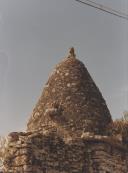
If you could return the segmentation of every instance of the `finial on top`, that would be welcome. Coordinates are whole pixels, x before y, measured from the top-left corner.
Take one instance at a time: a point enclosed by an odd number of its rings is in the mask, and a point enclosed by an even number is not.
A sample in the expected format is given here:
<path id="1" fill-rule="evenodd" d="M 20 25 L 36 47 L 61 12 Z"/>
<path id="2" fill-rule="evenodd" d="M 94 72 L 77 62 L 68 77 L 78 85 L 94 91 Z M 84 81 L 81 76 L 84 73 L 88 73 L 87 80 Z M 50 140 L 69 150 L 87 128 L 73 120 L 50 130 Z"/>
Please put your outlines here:
<path id="1" fill-rule="evenodd" d="M 76 56 L 75 52 L 74 47 L 71 47 L 69 50 L 69 54 L 68 58 L 72 57 L 75 58 Z"/>

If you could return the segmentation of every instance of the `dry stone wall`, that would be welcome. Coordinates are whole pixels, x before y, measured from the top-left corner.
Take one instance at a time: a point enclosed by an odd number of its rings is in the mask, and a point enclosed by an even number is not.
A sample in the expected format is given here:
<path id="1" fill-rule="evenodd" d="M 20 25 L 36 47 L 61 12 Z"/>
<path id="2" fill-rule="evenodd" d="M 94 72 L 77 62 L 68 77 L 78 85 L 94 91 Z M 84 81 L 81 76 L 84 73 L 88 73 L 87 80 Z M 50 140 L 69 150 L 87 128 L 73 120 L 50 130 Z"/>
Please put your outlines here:
<path id="1" fill-rule="evenodd" d="M 84 64 L 73 56 L 69 56 L 57 65 L 50 76 L 44 88 L 41 96 L 33 111 L 32 115 L 27 125 L 27 131 L 39 130 L 42 126 L 51 124 L 56 123 L 62 127 L 66 127 L 70 131 L 81 135 L 82 131 L 87 131 L 94 132 L 98 134 L 104 133 L 108 124 L 112 121 L 110 113 L 108 109 L 105 101 L 101 93 L 93 80 Z"/>
<path id="2" fill-rule="evenodd" d="M 127 166 L 128 160 L 128 152 L 124 149 L 112 146 L 110 144 L 102 142 L 99 141 L 98 143 L 93 141 L 94 142 L 88 143 L 89 147 L 88 148 L 88 156 L 89 160 L 87 166 L 88 164 L 88 171 L 86 172 L 93 173 L 127 173 L 128 171 L 128 164 Z"/>
<path id="3" fill-rule="evenodd" d="M 118 142 L 113 145 L 108 139 L 110 137 L 96 136 L 91 137 L 87 136 L 83 138 L 66 140 L 64 141 L 61 137 L 54 133 L 49 134 L 45 135 L 37 132 L 25 136 L 19 135 L 19 139 L 17 141 L 11 140 L 8 145 L 8 148 L 6 152 L 4 163 L 5 170 L 3 171 L 6 173 L 65 173 L 128 173 L 128 150 L 123 146 L 118 144 Z M 106 139 L 106 141 L 103 140 Z"/>

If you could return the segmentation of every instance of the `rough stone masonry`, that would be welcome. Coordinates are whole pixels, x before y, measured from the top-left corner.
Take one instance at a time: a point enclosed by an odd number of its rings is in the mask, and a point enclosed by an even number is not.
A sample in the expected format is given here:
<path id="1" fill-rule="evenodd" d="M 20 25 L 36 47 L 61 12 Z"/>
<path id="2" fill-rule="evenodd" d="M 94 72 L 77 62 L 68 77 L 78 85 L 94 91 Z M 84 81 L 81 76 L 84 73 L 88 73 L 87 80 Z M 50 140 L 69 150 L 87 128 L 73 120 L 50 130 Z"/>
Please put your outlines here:
<path id="1" fill-rule="evenodd" d="M 113 136 L 111 132 L 108 128 L 113 122 L 105 101 L 102 96 L 98 88 L 91 77 L 83 63 L 77 59 L 73 48 L 71 48 L 68 56 L 57 65 L 50 76 L 44 88 L 41 96 L 33 111 L 33 112 L 28 122 L 26 132 L 13 132 L 8 135 L 9 142 L 5 152 L 4 165 L 4 173 L 128 173 L 128 150 L 127 143 L 120 134 Z"/>

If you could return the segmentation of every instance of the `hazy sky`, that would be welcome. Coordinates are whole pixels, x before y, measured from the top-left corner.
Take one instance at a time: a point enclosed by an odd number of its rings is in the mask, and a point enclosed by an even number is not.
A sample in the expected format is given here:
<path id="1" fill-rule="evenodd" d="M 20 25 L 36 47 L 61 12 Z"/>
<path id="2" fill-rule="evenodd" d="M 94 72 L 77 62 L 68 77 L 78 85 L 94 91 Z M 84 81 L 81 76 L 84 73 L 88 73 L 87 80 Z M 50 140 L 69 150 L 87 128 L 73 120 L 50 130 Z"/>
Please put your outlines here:
<path id="1" fill-rule="evenodd" d="M 26 124 L 37 101 L 42 91 L 43 86 L 47 80 L 49 74 L 53 68 L 67 53 L 68 47 L 75 46 L 77 57 L 84 62 L 89 71 L 105 98 L 113 118 L 117 118 L 121 116 L 123 111 L 128 109 L 128 30 L 128 21 L 122 19 L 105 13 L 84 5 L 80 4 L 74 0 L 0 0 L 0 135 L 6 134 L 11 131 L 18 131 L 26 129 Z M 128 13 L 128 0 L 95 0 L 95 1 L 121 11 Z"/>

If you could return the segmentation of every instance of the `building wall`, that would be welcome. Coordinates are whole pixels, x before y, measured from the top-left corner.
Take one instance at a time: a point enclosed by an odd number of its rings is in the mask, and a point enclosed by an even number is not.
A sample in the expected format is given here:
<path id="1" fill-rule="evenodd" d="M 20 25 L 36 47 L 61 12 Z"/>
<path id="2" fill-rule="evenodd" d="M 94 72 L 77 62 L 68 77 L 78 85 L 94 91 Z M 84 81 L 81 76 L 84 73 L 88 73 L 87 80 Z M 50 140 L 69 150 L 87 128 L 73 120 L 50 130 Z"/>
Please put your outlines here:
<path id="1" fill-rule="evenodd" d="M 55 134 L 43 135 L 39 133 L 35 133 L 28 135 L 19 135 L 18 138 L 15 138 L 16 140 L 11 139 L 6 150 L 4 164 L 5 169 L 4 170 L 5 173 L 10 173 L 8 172 L 17 173 L 128 173 L 128 151 L 125 147 L 116 145 L 112 145 L 109 143 L 102 140 L 102 136 L 98 141 L 94 138 L 90 140 L 88 139 L 74 139 L 65 141 L 61 138 Z"/>
<path id="2" fill-rule="evenodd" d="M 92 142 L 87 144 L 88 146 L 88 151 L 87 149 L 88 157 L 88 172 L 91 173 L 127 173 L 128 171 L 128 151 L 126 151 L 123 147 L 115 146 L 114 146 L 108 143 L 97 141 L 99 142 Z"/>

